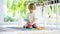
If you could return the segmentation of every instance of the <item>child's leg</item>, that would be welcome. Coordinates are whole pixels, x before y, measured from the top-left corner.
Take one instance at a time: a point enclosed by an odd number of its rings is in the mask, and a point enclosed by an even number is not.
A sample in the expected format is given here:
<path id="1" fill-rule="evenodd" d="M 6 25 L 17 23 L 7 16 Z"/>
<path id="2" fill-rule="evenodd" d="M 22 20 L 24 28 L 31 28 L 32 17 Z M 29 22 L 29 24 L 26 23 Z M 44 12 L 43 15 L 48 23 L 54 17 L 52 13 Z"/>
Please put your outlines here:
<path id="1" fill-rule="evenodd" d="M 37 24 L 33 24 L 32 27 L 34 28 L 38 28 Z"/>
<path id="2" fill-rule="evenodd" d="M 32 25 L 28 23 L 25 25 L 24 24 L 24 28 L 32 28 Z"/>

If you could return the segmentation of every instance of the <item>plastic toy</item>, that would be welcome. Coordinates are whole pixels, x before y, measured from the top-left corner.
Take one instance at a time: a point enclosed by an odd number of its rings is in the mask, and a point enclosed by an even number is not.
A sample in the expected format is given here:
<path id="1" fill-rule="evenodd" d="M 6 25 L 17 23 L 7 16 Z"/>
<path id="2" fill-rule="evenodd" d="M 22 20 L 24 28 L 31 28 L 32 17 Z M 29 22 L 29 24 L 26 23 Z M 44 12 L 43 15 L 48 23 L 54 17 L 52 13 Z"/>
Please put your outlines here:
<path id="1" fill-rule="evenodd" d="M 36 29 L 41 30 L 46 29 L 43 27 L 40 27 Z"/>

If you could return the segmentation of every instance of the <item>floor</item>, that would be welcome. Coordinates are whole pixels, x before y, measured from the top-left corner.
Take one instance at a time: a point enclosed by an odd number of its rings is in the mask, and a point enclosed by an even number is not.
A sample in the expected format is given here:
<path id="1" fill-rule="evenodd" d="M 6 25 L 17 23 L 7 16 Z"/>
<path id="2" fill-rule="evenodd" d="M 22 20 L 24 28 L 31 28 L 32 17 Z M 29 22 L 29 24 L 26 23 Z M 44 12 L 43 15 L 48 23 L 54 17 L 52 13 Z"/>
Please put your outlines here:
<path id="1" fill-rule="evenodd" d="M 2 28 L 1 26 L 0 31 L 0 33 L 3 34 L 60 34 L 60 29 L 58 28 L 46 28 L 43 30 L 25 30 L 27 29 L 23 30 L 23 28 L 18 28 L 12 27 Z"/>

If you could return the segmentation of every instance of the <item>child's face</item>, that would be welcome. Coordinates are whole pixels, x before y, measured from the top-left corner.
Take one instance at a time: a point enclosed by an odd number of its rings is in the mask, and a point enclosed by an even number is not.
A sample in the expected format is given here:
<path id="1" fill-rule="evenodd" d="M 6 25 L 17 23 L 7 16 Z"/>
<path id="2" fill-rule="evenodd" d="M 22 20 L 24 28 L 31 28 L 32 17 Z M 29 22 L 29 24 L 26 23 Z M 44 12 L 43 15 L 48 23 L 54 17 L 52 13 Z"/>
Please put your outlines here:
<path id="1" fill-rule="evenodd" d="M 35 5 L 30 5 L 29 8 L 30 12 L 34 12 L 32 11 L 35 10 L 36 6 L 35 8 Z"/>

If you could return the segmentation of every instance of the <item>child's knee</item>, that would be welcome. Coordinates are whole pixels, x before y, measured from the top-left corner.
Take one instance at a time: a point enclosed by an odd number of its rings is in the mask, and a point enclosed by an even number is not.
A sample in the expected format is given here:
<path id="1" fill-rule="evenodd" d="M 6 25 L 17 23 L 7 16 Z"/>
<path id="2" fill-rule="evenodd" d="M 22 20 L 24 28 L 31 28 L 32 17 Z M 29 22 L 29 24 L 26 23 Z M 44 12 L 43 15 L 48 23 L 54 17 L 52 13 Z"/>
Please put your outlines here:
<path id="1" fill-rule="evenodd" d="M 31 24 L 28 24 L 24 25 L 24 28 L 32 28 L 32 25 Z"/>
<path id="2" fill-rule="evenodd" d="M 33 24 L 32 26 L 33 28 L 37 28 L 37 24 Z"/>

